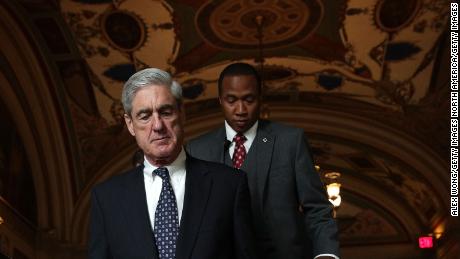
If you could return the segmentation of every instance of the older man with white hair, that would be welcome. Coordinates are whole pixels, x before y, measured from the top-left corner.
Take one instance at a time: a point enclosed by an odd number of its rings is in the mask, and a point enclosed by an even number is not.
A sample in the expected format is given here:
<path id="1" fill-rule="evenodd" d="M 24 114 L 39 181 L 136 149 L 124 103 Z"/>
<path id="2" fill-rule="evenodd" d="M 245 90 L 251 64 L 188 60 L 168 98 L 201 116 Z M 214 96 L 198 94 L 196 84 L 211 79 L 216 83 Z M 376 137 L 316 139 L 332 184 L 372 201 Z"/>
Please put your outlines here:
<path id="1" fill-rule="evenodd" d="M 184 258 L 211 259 L 255 258 L 253 248 L 253 238 L 251 222 L 249 193 L 245 174 L 224 165 L 199 160 L 186 154 L 183 147 L 183 134 L 184 114 L 180 86 L 172 80 L 168 73 L 159 69 L 149 68 L 136 73 L 125 83 L 122 94 L 122 100 L 125 111 L 125 119 L 129 132 L 134 136 L 139 147 L 144 153 L 144 163 L 138 167 L 120 175 L 115 176 L 93 189 L 92 196 L 89 254 L 90 259 L 118 258 L 123 259 L 141 258 L 178 259 Z"/>

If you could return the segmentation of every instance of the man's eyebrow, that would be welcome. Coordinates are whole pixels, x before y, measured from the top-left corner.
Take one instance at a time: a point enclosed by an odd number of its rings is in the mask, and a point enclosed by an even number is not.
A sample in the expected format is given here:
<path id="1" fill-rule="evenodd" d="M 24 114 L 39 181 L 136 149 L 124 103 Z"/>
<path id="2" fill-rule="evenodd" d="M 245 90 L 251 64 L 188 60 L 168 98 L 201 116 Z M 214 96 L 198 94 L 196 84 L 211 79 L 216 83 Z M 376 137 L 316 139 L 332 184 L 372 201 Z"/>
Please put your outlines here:
<path id="1" fill-rule="evenodd" d="M 176 107 L 175 105 L 171 104 L 164 104 L 160 106 L 160 108 L 159 106 L 157 110 L 160 111 L 170 109 L 175 109 Z"/>
<path id="2" fill-rule="evenodd" d="M 257 94 L 249 93 L 248 94 L 238 97 L 234 94 L 227 94 L 223 97 L 228 97 L 241 98 L 243 99 L 249 97 L 255 97 L 256 95 Z"/>

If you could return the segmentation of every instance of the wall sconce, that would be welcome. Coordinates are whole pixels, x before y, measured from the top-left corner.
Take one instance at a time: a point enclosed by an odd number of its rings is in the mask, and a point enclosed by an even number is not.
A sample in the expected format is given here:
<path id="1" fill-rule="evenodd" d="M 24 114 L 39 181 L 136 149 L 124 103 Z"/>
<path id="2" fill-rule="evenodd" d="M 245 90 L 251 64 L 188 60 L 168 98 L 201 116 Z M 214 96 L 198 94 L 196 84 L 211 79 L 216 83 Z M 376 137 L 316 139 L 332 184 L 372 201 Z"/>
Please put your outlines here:
<path id="1" fill-rule="evenodd" d="M 339 176 L 340 178 L 340 173 L 338 172 L 329 172 L 324 174 L 324 176 L 326 180 L 326 187 L 328 195 L 329 200 L 332 204 L 333 205 L 335 210 L 340 206 L 341 202 L 340 189 L 341 185 L 338 181 Z"/>
<path id="2" fill-rule="evenodd" d="M 340 188 L 341 184 L 337 183 L 332 183 L 327 185 L 327 192 L 329 197 L 329 201 L 333 204 L 334 207 L 339 207 L 341 203 Z"/>
<path id="3" fill-rule="evenodd" d="M 341 201 L 340 190 L 341 185 L 338 180 L 340 178 L 341 174 L 338 172 L 326 172 L 323 176 L 322 178 L 325 183 L 329 201 L 330 201 L 333 206 L 334 211 L 333 212 L 334 219 L 336 216 L 336 212 L 340 205 L 341 205 Z M 315 164 L 314 166 L 316 171 L 321 175 L 321 169 L 319 165 Z"/>
<path id="4" fill-rule="evenodd" d="M 443 221 L 434 228 L 433 234 L 436 239 L 440 239 L 443 235 L 445 231 L 445 227 L 446 223 L 447 222 Z"/>

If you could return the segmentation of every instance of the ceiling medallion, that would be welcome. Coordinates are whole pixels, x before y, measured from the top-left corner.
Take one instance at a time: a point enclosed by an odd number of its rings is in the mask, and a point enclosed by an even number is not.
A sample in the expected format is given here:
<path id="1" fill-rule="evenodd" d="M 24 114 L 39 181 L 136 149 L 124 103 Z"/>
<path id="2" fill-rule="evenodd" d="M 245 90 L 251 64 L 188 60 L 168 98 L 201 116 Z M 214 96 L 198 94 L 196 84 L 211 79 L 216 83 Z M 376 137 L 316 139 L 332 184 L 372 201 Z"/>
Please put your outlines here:
<path id="1" fill-rule="evenodd" d="M 144 23 L 136 14 L 129 12 L 121 10 L 114 10 L 102 16 L 101 23 L 102 34 L 111 46 L 121 51 L 128 52 L 132 52 L 138 49 L 145 43 L 146 35 L 146 27 Z"/>
<path id="2" fill-rule="evenodd" d="M 256 17 L 263 16 L 264 49 L 270 49 L 294 44 L 305 39 L 315 31 L 321 20 L 323 15 L 323 5 L 317 0 L 310 1 L 290 0 L 245 0 L 234 1 L 227 0 L 220 2 L 210 1 L 199 9 L 196 16 L 196 25 L 202 38 L 210 44 L 221 49 L 235 50 L 258 49 L 257 26 Z"/>
<path id="3" fill-rule="evenodd" d="M 388 32 L 395 32 L 400 30 L 410 24 L 415 17 L 423 2 L 419 0 L 407 0 L 403 1 L 397 0 L 380 0 L 377 4 L 375 10 L 375 14 L 374 18 L 378 27 L 383 31 Z"/>

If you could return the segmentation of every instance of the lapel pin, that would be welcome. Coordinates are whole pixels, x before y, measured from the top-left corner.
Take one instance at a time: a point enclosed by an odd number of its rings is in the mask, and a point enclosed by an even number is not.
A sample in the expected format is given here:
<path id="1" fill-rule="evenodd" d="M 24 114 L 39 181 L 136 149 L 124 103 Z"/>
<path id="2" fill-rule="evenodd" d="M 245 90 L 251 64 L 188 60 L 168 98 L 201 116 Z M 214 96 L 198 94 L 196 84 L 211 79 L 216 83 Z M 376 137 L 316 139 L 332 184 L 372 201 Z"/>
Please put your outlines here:
<path id="1" fill-rule="evenodd" d="M 267 138 L 263 138 L 262 141 L 265 143 L 268 141 Z"/>

